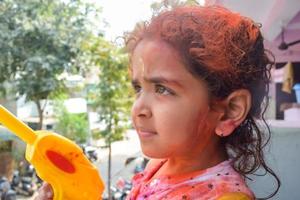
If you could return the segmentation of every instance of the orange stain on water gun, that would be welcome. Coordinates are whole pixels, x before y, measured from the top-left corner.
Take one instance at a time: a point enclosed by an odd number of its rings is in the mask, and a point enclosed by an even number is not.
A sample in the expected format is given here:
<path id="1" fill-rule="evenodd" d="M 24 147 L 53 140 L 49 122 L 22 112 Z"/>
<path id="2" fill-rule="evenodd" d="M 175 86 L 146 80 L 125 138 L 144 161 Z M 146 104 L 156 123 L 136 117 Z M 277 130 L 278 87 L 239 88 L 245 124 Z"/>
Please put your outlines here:
<path id="1" fill-rule="evenodd" d="M 50 184 L 54 191 L 54 200 L 101 200 L 102 193 L 104 189 L 104 185 L 97 169 L 85 156 L 81 148 L 73 142 L 66 138 L 58 134 L 47 131 L 34 131 L 25 124 L 19 120 L 12 114 L 2 106 L 0 104 L 0 122 L 27 144 L 25 157 L 35 168 L 39 177 Z"/>

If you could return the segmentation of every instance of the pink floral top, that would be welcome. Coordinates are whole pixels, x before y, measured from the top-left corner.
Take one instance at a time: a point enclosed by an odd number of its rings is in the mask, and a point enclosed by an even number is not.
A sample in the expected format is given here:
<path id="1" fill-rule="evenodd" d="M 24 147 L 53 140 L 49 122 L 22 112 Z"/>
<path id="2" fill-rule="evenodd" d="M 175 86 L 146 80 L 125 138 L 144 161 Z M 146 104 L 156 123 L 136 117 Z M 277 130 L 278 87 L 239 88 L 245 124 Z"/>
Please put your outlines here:
<path id="1" fill-rule="evenodd" d="M 184 200 L 197 199 L 214 200 L 218 199 L 225 194 L 233 193 L 240 194 L 247 199 L 254 199 L 254 195 L 247 186 L 243 178 L 232 167 L 230 161 L 225 161 L 213 167 L 206 169 L 182 175 L 174 176 L 162 176 L 150 181 L 151 177 L 162 167 L 167 160 L 165 160 L 145 171 L 141 173 L 137 174 L 133 177 L 133 187 L 131 192 L 127 199 L 128 200 L 161 200 L 159 199 Z M 235 198 L 239 200 L 244 198 Z"/>

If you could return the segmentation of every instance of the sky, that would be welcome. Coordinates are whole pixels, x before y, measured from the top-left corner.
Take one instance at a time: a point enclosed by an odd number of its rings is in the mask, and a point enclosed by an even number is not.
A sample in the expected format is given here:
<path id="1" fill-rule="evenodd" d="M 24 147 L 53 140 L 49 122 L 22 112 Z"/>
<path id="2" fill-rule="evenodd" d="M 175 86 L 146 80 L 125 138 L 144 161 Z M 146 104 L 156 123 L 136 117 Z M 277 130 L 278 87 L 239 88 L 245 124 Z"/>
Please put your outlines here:
<path id="1" fill-rule="evenodd" d="M 158 0 L 92 0 L 96 3 L 102 7 L 102 15 L 105 20 L 109 25 L 104 28 L 105 33 L 105 37 L 109 40 L 115 40 L 115 37 L 122 36 L 124 31 L 132 31 L 136 23 L 142 20 L 151 19 L 151 14 L 150 4 Z"/>

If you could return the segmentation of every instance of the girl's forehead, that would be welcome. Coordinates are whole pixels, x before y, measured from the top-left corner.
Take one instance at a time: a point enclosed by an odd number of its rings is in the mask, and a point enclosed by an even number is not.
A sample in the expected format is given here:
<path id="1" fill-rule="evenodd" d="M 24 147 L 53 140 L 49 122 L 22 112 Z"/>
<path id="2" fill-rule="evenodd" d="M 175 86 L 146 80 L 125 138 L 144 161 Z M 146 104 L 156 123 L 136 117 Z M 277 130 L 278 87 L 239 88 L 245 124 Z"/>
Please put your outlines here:
<path id="1" fill-rule="evenodd" d="M 182 85 L 194 85 L 203 84 L 201 80 L 192 75 L 185 65 L 181 60 L 176 50 L 169 45 L 164 42 L 156 41 L 146 41 L 139 44 L 136 48 L 132 57 L 131 74 L 131 79 L 140 81 L 145 80 L 164 80 L 167 82 L 176 82 Z"/>
<path id="2" fill-rule="evenodd" d="M 138 69 L 144 72 L 146 72 L 146 70 L 151 70 L 151 69 L 160 67 L 163 69 L 168 70 L 172 70 L 178 65 L 180 65 L 185 70 L 185 66 L 183 65 L 181 60 L 177 51 L 168 44 L 166 42 L 159 40 L 142 40 L 137 46 L 134 51 L 132 57 L 131 64 L 133 69 L 137 70 Z"/>
<path id="3" fill-rule="evenodd" d="M 132 69 L 133 75 L 137 75 L 145 77 L 145 76 L 154 75 L 157 73 L 166 74 L 173 74 L 174 70 L 184 70 L 184 66 L 180 65 L 180 61 L 176 59 L 174 55 L 175 51 L 162 42 L 158 41 L 141 41 L 137 46 L 133 54 L 132 61 Z"/>

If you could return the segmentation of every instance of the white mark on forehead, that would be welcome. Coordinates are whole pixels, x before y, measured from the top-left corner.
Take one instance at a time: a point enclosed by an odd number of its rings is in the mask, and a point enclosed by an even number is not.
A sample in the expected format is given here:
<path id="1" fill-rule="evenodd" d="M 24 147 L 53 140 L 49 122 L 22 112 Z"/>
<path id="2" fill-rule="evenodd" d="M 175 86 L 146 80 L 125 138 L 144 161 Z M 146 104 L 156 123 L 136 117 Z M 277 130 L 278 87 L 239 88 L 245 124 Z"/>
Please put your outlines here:
<path id="1" fill-rule="evenodd" d="M 143 59 L 140 57 L 138 60 L 138 67 L 139 65 L 142 71 L 142 76 L 145 77 L 145 65 Z"/>

